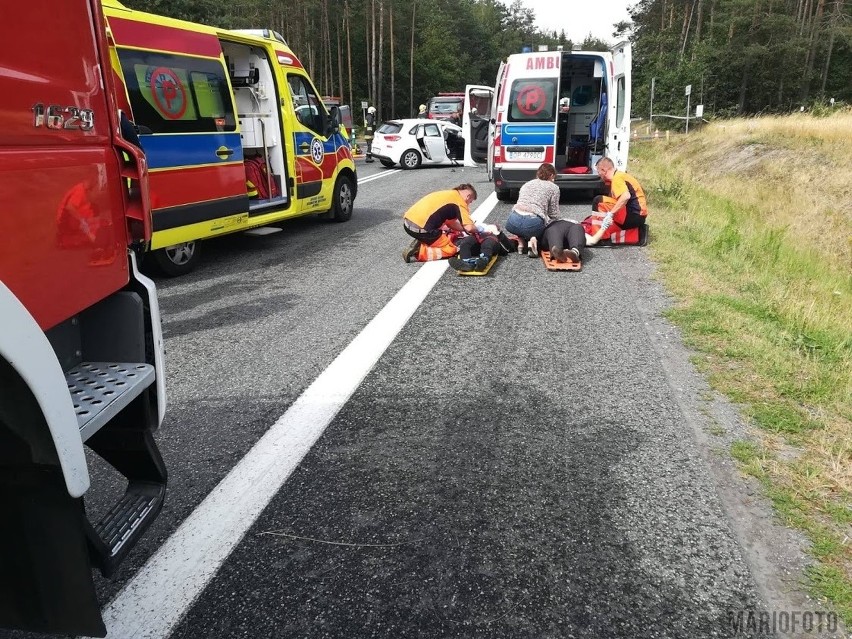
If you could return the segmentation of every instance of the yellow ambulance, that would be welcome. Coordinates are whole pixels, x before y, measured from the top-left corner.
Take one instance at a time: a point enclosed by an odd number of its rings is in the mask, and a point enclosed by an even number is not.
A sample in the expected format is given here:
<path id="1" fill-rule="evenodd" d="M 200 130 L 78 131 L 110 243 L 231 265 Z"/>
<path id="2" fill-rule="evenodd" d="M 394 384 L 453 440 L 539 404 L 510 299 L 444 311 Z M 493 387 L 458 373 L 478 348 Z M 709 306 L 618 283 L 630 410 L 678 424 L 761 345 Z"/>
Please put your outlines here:
<path id="1" fill-rule="evenodd" d="M 351 149 L 336 108 L 327 109 L 303 65 L 277 32 L 266 30 L 226 30 L 131 10 L 113 0 L 104 0 L 115 75 L 125 89 L 118 102 L 132 117 L 149 164 L 153 230 L 149 257 L 164 274 L 176 276 L 190 271 L 197 262 L 200 251 L 199 240 L 266 225 L 299 216 L 316 214 L 339 223 L 350 219 L 357 190 L 357 177 Z"/>

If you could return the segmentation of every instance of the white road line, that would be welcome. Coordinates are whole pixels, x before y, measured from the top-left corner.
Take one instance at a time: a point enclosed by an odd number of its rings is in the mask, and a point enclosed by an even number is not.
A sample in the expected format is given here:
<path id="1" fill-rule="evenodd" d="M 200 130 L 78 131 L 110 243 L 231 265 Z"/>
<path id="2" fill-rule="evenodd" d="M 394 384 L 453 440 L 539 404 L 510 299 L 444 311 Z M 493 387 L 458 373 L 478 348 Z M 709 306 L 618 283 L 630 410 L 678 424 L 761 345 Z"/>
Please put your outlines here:
<path id="1" fill-rule="evenodd" d="M 377 174 L 373 174 L 362 179 L 358 179 L 358 185 L 362 184 L 382 178 L 397 173 L 401 172 L 401 169 L 391 169 Z"/>
<path id="2" fill-rule="evenodd" d="M 423 264 L 416 273 L 362 331 L 316 379 L 157 551 L 103 612 L 109 639 L 165 639 L 264 509 L 411 317 L 446 270 L 447 262 L 442 260 Z M 498 201 L 493 192 L 473 213 L 475 221 L 484 221 Z"/>

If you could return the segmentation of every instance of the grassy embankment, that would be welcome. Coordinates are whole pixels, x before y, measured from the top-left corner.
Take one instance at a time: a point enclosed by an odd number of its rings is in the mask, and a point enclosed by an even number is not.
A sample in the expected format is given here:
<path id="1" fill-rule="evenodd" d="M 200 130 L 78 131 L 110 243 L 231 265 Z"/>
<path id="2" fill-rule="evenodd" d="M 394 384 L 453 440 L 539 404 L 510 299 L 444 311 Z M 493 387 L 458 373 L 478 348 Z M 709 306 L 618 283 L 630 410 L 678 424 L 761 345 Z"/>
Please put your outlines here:
<path id="1" fill-rule="evenodd" d="M 754 428 L 753 440 L 735 442 L 730 451 L 743 472 L 758 478 L 785 523 L 806 533 L 815 562 L 808 576 L 811 593 L 828 602 L 852 628 L 852 112 L 847 111 L 824 118 L 801 115 L 718 122 L 688 136 L 634 143 L 629 168 L 644 184 L 650 201 L 651 240 L 648 250 L 659 266 L 658 274 L 677 301 L 669 315 L 696 353 L 694 360 L 716 389 L 738 403 Z"/>

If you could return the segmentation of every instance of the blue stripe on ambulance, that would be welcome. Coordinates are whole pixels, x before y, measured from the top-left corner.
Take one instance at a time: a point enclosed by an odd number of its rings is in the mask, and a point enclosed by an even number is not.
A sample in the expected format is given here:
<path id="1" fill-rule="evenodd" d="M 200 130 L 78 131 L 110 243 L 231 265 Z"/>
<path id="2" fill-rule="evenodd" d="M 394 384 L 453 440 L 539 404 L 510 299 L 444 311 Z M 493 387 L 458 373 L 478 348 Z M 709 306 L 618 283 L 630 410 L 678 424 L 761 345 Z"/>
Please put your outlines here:
<path id="1" fill-rule="evenodd" d="M 314 139 L 318 139 L 322 141 L 323 145 L 323 150 L 325 154 L 332 154 L 336 153 L 337 149 L 348 144 L 343 134 L 337 133 L 325 140 L 315 134 L 297 131 L 294 135 L 297 155 L 306 156 L 311 156 L 310 148 Z"/>
<path id="2" fill-rule="evenodd" d="M 524 123 L 522 124 L 503 124 L 501 131 L 501 144 L 505 146 L 508 145 L 523 145 L 527 146 L 534 145 L 555 145 L 556 139 L 555 123 L 534 124 Z"/>
<path id="3" fill-rule="evenodd" d="M 152 169 L 215 164 L 225 161 L 232 162 L 243 162 L 243 152 L 239 132 L 229 133 L 184 134 L 157 134 L 140 136 L 140 140 L 147 157 L 149 168 Z M 221 146 L 234 151 L 231 155 L 221 158 L 215 153 Z"/>

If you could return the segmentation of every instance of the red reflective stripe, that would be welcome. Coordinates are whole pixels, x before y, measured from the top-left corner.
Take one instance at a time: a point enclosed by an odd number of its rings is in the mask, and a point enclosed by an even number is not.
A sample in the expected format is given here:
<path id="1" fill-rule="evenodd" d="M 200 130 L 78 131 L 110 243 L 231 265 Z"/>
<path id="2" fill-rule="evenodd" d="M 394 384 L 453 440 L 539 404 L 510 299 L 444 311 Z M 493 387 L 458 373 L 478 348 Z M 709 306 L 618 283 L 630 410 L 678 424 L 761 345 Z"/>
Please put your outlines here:
<path id="1" fill-rule="evenodd" d="M 288 58 L 292 60 L 292 64 L 286 65 L 296 68 L 304 68 L 300 61 L 292 51 L 282 51 L 276 50 L 276 56 L 280 56 Z"/>
<path id="2" fill-rule="evenodd" d="M 115 17 L 109 17 L 109 23 L 117 45 L 152 50 L 168 51 L 217 58 L 221 55 L 221 46 L 215 35 L 197 32 L 179 28 L 158 25 Z"/>
<path id="3" fill-rule="evenodd" d="M 159 209 L 196 202 L 230 197 L 244 193 L 246 176 L 243 162 L 224 166 L 220 165 L 159 171 L 149 174 L 152 207 Z"/>

